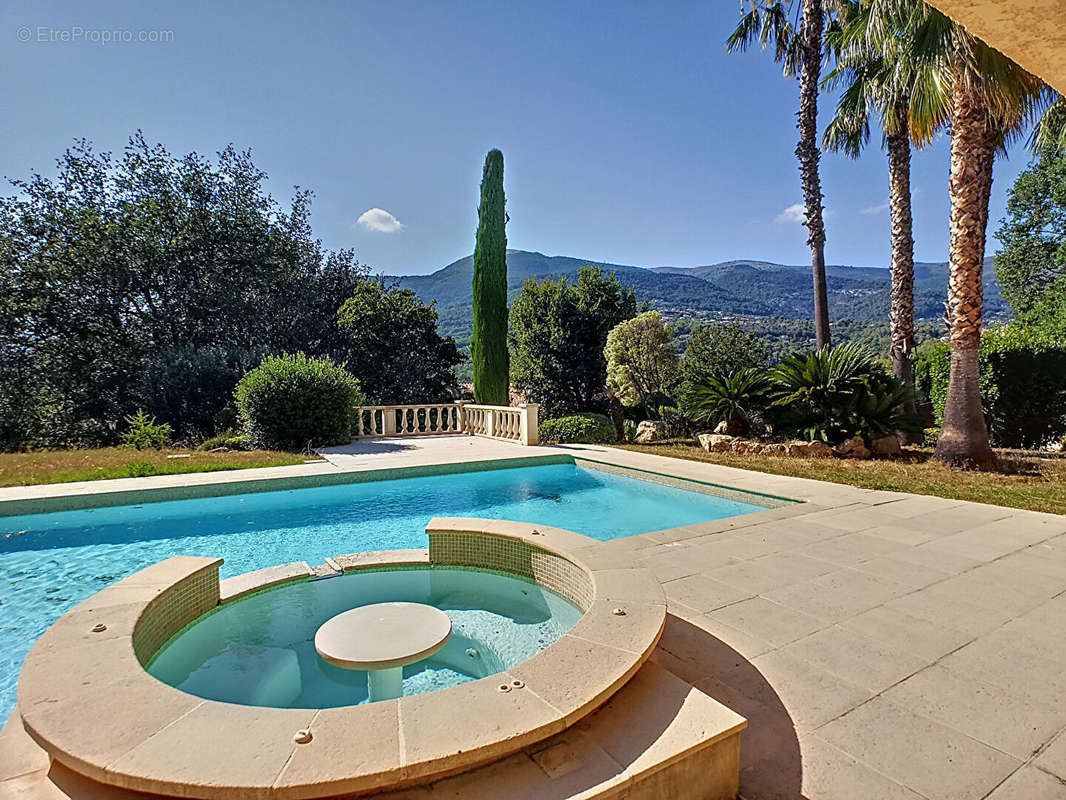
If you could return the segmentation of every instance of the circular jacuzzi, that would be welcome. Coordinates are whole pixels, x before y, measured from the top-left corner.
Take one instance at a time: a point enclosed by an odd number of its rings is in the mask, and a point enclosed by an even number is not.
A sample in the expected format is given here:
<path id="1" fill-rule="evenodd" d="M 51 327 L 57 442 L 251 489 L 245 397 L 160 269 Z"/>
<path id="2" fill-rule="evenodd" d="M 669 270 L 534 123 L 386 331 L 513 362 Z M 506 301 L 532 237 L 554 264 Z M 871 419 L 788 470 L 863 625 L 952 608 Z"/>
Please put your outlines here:
<path id="1" fill-rule="evenodd" d="M 666 620 L 666 603 L 660 584 L 625 551 L 608 548 L 574 532 L 508 521 L 437 517 L 427 527 L 429 550 L 362 553 L 328 559 L 324 570 L 294 563 L 219 581 L 220 559 L 177 555 L 111 585 L 65 614 L 36 643 L 19 674 L 18 711 L 27 734 L 54 759 L 92 781 L 138 791 L 185 798 L 256 797 L 299 800 L 369 793 L 432 782 L 504 758 L 566 730 L 600 708 L 641 668 L 658 642 Z M 316 632 L 357 609 L 393 604 L 417 606 L 451 630 L 444 647 L 416 650 L 422 660 L 403 666 L 400 693 L 368 703 L 368 673 L 334 666 L 316 652 Z"/>
<path id="2" fill-rule="evenodd" d="M 149 674 L 185 692 L 207 699 L 245 705 L 290 708 L 331 708 L 368 702 L 368 672 L 331 665 L 316 652 L 314 638 L 317 630 L 331 618 L 347 610 L 384 602 L 423 603 L 446 612 L 453 629 L 444 647 L 429 657 L 403 667 L 403 696 L 451 687 L 500 673 L 529 659 L 555 642 L 579 620 L 583 612 L 566 599 L 536 582 L 507 574 L 468 568 L 427 566 L 419 568 L 388 570 L 361 570 L 330 579 L 286 584 L 228 603 L 193 622 L 168 641 L 146 666 Z"/>

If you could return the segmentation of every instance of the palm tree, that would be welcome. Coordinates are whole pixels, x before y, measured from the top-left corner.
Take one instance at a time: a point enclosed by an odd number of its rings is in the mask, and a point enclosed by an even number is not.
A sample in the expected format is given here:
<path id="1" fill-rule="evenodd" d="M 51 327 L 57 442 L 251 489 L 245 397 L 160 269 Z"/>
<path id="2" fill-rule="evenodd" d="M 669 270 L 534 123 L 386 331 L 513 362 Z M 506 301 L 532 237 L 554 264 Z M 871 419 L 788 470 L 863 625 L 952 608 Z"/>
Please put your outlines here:
<path id="1" fill-rule="evenodd" d="M 951 133 L 949 278 L 947 316 L 952 354 L 950 379 L 941 432 L 933 458 L 950 465 L 967 468 L 993 469 L 997 466 L 981 404 L 978 360 L 983 314 L 982 274 L 993 168 L 996 153 L 1023 130 L 1049 96 L 1043 82 L 936 10 L 916 0 L 871 0 L 866 35 L 870 47 L 892 53 L 905 45 L 913 74 L 909 120 L 912 137 L 926 142 L 949 120 Z"/>
<path id="2" fill-rule="evenodd" d="M 890 353 L 895 377 L 913 389 L 914 307 L 914 256 L 910 180 L 911 157 L 910 100 L 913 73 L 902 48 L 876 50 L 870 47 L 865 35 L 870 7 L 854 0 L 836 0 L 839 23 L 827 35 L 827 46 L 836 58 L 837 66 L 826 78 L 823 85 L 832 88 L 842 88 L 835 115 L 825 131 L 823 147 L 857 159 L 870 137 L 870 114 L 876 113 L 883 133 L 883 146 L 888 156 L 891 260 Z M 909 401 L 907 411 L 914 412 L 914 402 Z"/>
<path id="3" fill-rule="evenodd" d="M 820 156 L 817 139 L 817 119 L 819 86 L 823 53 L 823 35 L 827 16 L 821 0 L 742 0 L 742 8 L 746 8 L 736 29 L 727 40 L 728 52 L 743 50 L 757 40 L 764 51 L 768 45 L 773 45 L 775 60 L 782 63 L 785 76 L 790 79 L 798 75 L 800 86 L 800 108 L 797 116 L 800 138 L 795 151 L 799 164 L 805 207 L 805 224 L 809 231 L 808 244 L 811 249 L 814 296 L 814 317 L 817 346 L 821 348 L 831 345 L 824 252 L 825 235 L 819 166 Z M 794 20 L 796 5 L 800 10 L 798 26 Z"/>

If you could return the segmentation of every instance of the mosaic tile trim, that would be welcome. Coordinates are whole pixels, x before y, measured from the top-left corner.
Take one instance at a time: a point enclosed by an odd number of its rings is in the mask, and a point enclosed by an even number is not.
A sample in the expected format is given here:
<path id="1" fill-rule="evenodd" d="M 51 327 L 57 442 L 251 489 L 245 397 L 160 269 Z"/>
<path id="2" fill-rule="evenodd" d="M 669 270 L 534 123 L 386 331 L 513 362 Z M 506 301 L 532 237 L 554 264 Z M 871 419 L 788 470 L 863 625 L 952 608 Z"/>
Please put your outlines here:
<path id="1" fill-rule="evenodd" d="M 769 509 L 775 508 L 790 507 L 803 502 L 765 494 L 733 489 L 718 485 L 604 463 L 582 459 L 575 459 L 574 464 L 583 468 L 595 469 L 614 474 L 660 484 L 684 490 L 716 496 L 721 498 L 765 507 Z"/>
<path id="2" fill-rule="evenodd" d="M 594 599 L 594 587 L 590 576 L 584 568 L 558 554 L 518 539 L 479 532 L 433 532 L 428 532 L 430 562 L 435 565 L 451 565 L 475 567 L 510 573 L 530 579 L 567 599 L 583 611 L 587 611 Z"/>
<path id="3" fill-rule="evenodd" d="M 219 602 L 219 569 L 216 565 L 186 577 L 168 588 L 149 604 L 137 622 L 132 636 L 134 652 L 141 665 L 147 665 L 155 654 L 179 631 L 194 620 L 218 606 Z"/>

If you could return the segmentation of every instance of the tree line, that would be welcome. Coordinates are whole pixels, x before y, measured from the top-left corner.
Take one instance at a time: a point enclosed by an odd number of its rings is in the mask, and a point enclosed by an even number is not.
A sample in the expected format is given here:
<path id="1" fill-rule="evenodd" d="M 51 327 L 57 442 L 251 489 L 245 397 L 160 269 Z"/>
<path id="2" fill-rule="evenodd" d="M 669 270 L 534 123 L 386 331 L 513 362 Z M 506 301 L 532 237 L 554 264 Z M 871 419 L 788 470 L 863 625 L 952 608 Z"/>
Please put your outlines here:
<path id="1" fill-rule="evenodd" d="M 264 191 L 265 176 L 247 152 L 228 147 L 211 159 L 194 153 L 178 158 L 137 132 L 119 156 L 95 151 L 87 141 L 78 141 L 59 158 L 54 179 L 36 174 L 12 182 L 13 192 L 0 200 L 0 449 L 113 444 L 121 438 L 123 419 L 141 410 L 172 426 L 178 437 L 196 442 L 235 424 L 234 389 L 241 376 L 271 354 L 299 352 L 332 358 L 356 376 L 369 399 L 384 402 L 436 401 L 455 396 L 454 366 L 462 360 L 453 340 L 438 335 L 434 307 L 373 277 L 351 250 L 329 251 L 310 232 L 310 192 L 298 190 L 285 207 Z"/>

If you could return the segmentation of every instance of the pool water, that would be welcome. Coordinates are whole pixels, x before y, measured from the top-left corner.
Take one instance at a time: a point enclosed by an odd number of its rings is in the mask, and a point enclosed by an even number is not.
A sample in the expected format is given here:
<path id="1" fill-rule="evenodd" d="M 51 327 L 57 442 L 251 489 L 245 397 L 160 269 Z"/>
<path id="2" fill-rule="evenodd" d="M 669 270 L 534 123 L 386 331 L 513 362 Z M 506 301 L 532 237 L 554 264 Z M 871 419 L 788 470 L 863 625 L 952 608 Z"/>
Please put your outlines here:
<path id="1" fill-rule="evenodd" d="M 445 647 L 429 658 L 403 668 L 403 694 L 409 695 L 453 686 L 501 672 L 535 655 L 570 629 L 581 616 L 580 610 L 556 594 L 531 582 L 497 573 L 453 568 L 424 568 L 409 570 L 361 572 L 328 579 L 287 585 L 227 604 L 175 635 L 152 661 L 147 671 L 161 680 L 194 695 L 223 702 L 291 708 L 324 708 L 367 703 L 367 672 L 347 670 L 330 665 L 318 656 L 312 641 L 319 626 L 338 613 L 370 603 L 400 601 L 427 603 L 443 610 L 452 620 L 453 632 Z"/>
<path id="2" fill-rule="evenodd" d="M 33 642 L 62 614 L 108 584 L 166 558 L 178 554 L 223 557 L 222 577 L 293 561 L 322 562 L 325 557 L 355 552 L 426 547 L 425 526 L 433 516 L 461 516 L 506 519 L 561 527 L 605 540 L 760 511 L 763 507 L 570 464 L 556 464 L 227 496 L 0 518 L 0 720 L 14 708 L 18 671 Z"/>

